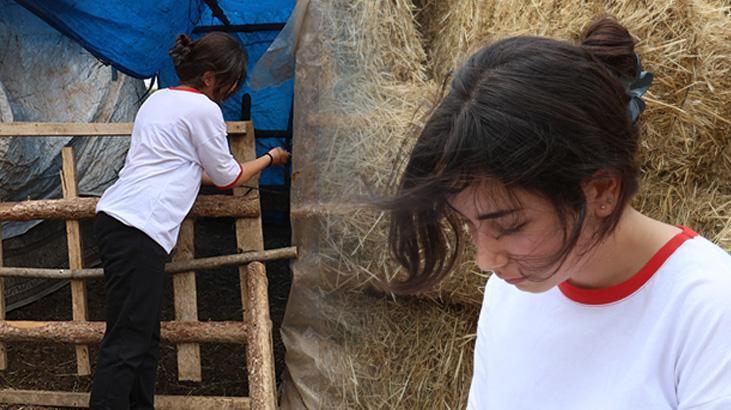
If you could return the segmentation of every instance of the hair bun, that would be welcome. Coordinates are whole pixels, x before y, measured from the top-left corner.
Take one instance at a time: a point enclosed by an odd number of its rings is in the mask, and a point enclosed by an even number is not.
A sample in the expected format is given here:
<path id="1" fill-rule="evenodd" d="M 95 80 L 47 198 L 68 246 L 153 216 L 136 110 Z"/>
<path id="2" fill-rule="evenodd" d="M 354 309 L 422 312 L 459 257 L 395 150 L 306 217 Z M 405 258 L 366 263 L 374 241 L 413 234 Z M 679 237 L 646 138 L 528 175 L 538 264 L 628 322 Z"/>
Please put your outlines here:
<path id="1" fill-rule="evenodd" d="M 596 20 L 585 29 L 581 36 L 581 47 L 602 63 L 616 76 L 622 80 L 634 79 L 637 74 L 636 63 L 636 55 L 634 49 L 635 42 L 626 28 L 613 18 L 609 17 L 603 17 Z"/>
<path id="2" fill-rule="evenodd" d="M 172 57 L 174 65 L 177 66 L 185 62 L 190 53 L 191 53 L 194 42 L 187 34 L 181 34 L 177 36 L 174 46 L 169 49 L 169 55 Z"/>

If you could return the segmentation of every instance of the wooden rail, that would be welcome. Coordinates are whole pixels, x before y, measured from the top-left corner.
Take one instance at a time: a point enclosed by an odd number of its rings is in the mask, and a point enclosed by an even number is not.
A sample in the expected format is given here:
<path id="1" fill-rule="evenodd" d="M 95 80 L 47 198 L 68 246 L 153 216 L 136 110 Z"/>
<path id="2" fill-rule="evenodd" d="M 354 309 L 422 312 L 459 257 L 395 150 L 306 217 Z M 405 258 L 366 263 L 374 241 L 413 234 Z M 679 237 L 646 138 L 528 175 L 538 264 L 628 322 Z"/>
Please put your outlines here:
<path id="1" fill-rule="evenodd" d="M 252 279 L 252 274 L 247 266 L 241 265 L 239 269 L 241 297 L 243 310 L 243 320 L 251 325 L 258 336 L 253 336 L 250 340 L 266 344 L 254 349 L 247 349 L 247 366 L 255 364 L 254 369 L 249 368 L 248 378 L 251 398 L 256 409 L 273 410 L 277 407 L 277 392 L 273 377 L 274 373 L 274 362 L 271 331 L 271 327 L 263 326 L 261 322 L 255 323 L 250 322 L 259 314 L 263 314 L 260 309 L 255 313 L 250 312 L 252 299 L 256 297 L 257 303 L 268 303 L 268 295 L 266 286 L 262 287 L 259 277 Z M 259 251 L 263 250 L 263 238 L 262 223 L 260 218 L 240 218 L 236 220 L 236 240 L 239 251 L 250 250 Z M 246 159 L 255 158 L 255 150 L 253 144 L 249 144 L 243 139 L 233 139 L 231 146 L 234 157 Z M 237 197 L 245 197 L 250 190 L 243 188 L 235 188 L 233 194 Z M 256 267 L 254 275 L 266 275 L 265 267 L 261 265 Z M 253 123 L 247 122 L 247 135 L 254 135 Z M 249 186 L 258 187 L 258 176 L 247 182 Z M 255 289 L 251 289 L 256 284 Z M 269 318 L 267 309 L 267 319 Z"/>
<path id="2" fill-rule="evenodd" d="M 251 251 L 238 254 L 175 261 L 165 264 L 165 272 L 173 274 L 190 271 L 195 271 L 218 268 L 228 266 L 238 266 L 247 264 L 254 261 L 266 261 L 297 258 L 297 247 L 288 247 L 261 251 Z M 103 269 L 99 268 L 93 269 L 65 269 L 43 268 L 0 267 L 0 278 L 5 277 L 43 278 L 50 279 L 82 279 L 103 277 Z"/>
<path id="3" fill-rule="evenodd" d="M 25 342 L 70 343 L 79 344 L 92 344 L 101 342 L 105 328 L 105 322 L 73 321 L 0 321 L 0 339 L 8 341 Z M 173 321 L 171 322 L 161 322 L 161 340 L 173 343 L 212 343 L 245 344 L 247 340 L 246 331 L 247 327 L 245 323 L 237 321 L 200 322 L 196 321 Z"/>
<path id="4" fill-rule="evenodd" d="M 272 409 L 276 407 L 276 382 L 273 364 L 272 325 L 270 318 L 267 290 L 268 283 L 264 265 L 258 262 L 253 262 L 247 266 L 248 303 L 245 313 L 247 317 L 246 322 L 258 331 L 247 332 L 248 341 L 247 346 L 247 368 L 249 372 L 249 391 L 253 407 L 257 409 Z M 271 362 L 267 359 L 272 358 Z"/>
<path id="5" fill-rule="evenodd" d="M 0 403 L 23 405 L 81 408 L 88 408 L 89 394 L 57 391 L 8 390 L 0 390 Z M 155 409 L 160 410 L 247 410 L 251 409 L 250 399 L 245 397 L 218 397 L 196 396 L 177 396 L 155 395 Z"/>
<path id="6" fill-rule="evenodd" d="M 55 220 L 64 220 L 89 219 L 95 216 L 96 205 L 100 199 L 93 197 L 86 197 L 82 198 L 33 200 L 17 202 L 0 202 L 0 221 L 23 221 L 44 219 Z M 189 215 L 191 217 L 221 217 L 254 218 L 259 217 L 259 208 L 258 197 L 238 198 L 228 195 L 202 195 L 197 198 Z"/>
<path id="7" fill-rule="evenodd" d="M 133 123 L 56 123 L 50 122 L 46 123 L 26 122 L 8 122 L 6 123 L 0 123 L 0 137 L 37 137 L 60 136 L 94 136 L 117 137 L 127 137 L 131 135 L 133 127 Z M 248 122 L 227 122 L 228 135 L 246 135 Z"/>
<path id="8" fill-rule="evenodd" d="M 173 294 L 175 314 L 175 319 L 181 321 L 189 321 L 198 319 L 197 293 L 195 272 L 191 270 L 185 270 L 173 276 Z M 193 343 L 183 343 L 177 345 L 177 353 L 178 375 L 179 380 L 192 381 L 202 381 L 202 369 L 200 355 L 200 345 Z M 194 259 L 194 223 L 192 219 L 186 218 L 182 223 L 175 251 L 173 255 L 173 261 L 179 263 L 185 263 Z"/>

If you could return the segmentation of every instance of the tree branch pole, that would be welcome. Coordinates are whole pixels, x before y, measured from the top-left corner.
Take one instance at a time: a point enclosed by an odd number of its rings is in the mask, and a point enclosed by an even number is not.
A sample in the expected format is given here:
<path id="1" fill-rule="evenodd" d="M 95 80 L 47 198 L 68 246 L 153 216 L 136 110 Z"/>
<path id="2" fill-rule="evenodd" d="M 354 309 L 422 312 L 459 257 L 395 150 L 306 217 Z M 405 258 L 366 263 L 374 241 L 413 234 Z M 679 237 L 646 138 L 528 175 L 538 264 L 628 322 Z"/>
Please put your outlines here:
<path id="1" fill-rule="evenodd" d="M 195 259 L 168 263 L 165 267 L 165 272 L 173 274 L 190 271 L 197 271 L 218 268 L 226 266 L 240 266 L 256 261 L 265 261 L 297 258 L 297 247 L 288 247 L 261 251 L 251 251 L 237 254 Z M 103 277 L 103 269 L 99 268 L 93 269 L 63 269 L 41 268 L 0 267 L 0 277 L 13 277 L 59 279 L 75 279 Z"/>

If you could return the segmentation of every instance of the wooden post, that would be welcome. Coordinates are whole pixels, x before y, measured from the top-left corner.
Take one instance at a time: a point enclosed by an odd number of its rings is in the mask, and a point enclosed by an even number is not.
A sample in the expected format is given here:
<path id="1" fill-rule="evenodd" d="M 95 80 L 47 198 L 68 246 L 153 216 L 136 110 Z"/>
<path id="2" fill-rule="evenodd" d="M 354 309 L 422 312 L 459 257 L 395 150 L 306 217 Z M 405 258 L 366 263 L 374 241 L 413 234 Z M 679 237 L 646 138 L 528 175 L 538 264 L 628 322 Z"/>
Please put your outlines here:
<path id="1" fill-rule="evenodd" d="M 177 321 L 198 321 L 197 306 L 196 279 L 194 271 L 189 271 L 173 275 L 175 315 Z M 200 347 L 197 343 L 177 344 L 178 380 L 202 382 L 200 354 Z M 194 219 L 185 219 L 182 223 L 173 259 L 174 262 L 194 259 Z"/>
<path id="2" fill-rule="evenodd" d="M 248 284 L 247 335 L 247 367 L 249 374 L 249 394 L 251 398 L 253 408 L 271 410 L 277 409 L 275 376 L 273 362 L 272 325 L 270 318 L 266 271 L 264 265 L 259 262 L 253 262 L 248 265 L 247 280 Z"/>
<path id="3" fill-rule="evenodd" d="M 263 236 L 261 218 L 244 219 L 240 218 L 236 220 L 236 234 L 238 252 L 257 251 L 263 250 Z M 252 160 L 256 158 L 253 122 L 246 122 L 247 126 L 246 137 L 232 137 L 231 146 L 232 152 L 235 158 L 240 162 Z M 247 188 L 235 188 L 233 191 L 234 196 L 243 197 L 249 195 L 257 198 L 257 208 L 260 209 L 260 205 L 258 196 L 258 182 L 259 176 L 257 175 L 247 182 Z M 240 275 L 241 297 L 245 320 L 246 316 L 247 302 L 246 291 L 247 283 L 246 279 L 247 271 L 247 266 L 240 266 L 239 271 Z"/>
<path id="4" fill-rule="evenodd" d="M 4 278 L 0 276 L 0 322 L 5 320 L 6 309 L 5 296 L 5 291 Z M 0 370 L 7 370 L 7 351 L 4 343 L 0 342 Z M 2 225 L 0 222 L 0 267 L 4 266 L 3 265 L 3 252 L 2 245 L 3 241 L 2 232 Z"/>
<path id="5" fill-rule="evenodd" d="M 64 147 L 62 150 L 62 181 L 63 195 L 66 199 L 78 197 L 78 191 L 76 173 L 76 168 L 72 147 Z M 67 220 L 66 224 L 69 264 L 69 269 L 81 269 L 83 268 L 79 222 L 76 220 Z M 84 280 L 75 279 L 71 281 L 73 321 L 87 321 L 87 303 Z M 81 376 L 89 376 L 91 372 L 88 347 L 84 345 L 76 345 L 77 367 L 77 373 Z"/>
<path id="6" fill-rule="evenodd" d="M 239 252 L 263 250 L 263 235 L 261 218 L 236 219 L 236 233 L 237 245 Z M 249 381 L 250 397 L 254 403 L 260 403 L 264 405 L 263 409 L 276 408 L 277 399 L 275 386 L 269 387 L 269 378 L 263 379 L 253 376 L 252 369 L 249 367 Z M 255 332 L 259 335 L 254 340 L 261 341 L 265 336 L 271 344 L 271 329 L 253 328 L 253 324 L 250 320 L 249 307 L 248 271 L 246 266 L 239 266 L 243 318 L 251 332 Z M 256 159 L 255 144 L 255 138 L 253 122 L 247 122 L 246 138 L 233 137 L 231 144 L 232 152 L 235 158 L 240 162 Z M 260 363 L 263 372 L 272 375 L 272 383 L 274 383 L 274 361 L 273 352 L 261 346 L 252 350 L 247 347 L 247 363 L 254 361 Z M 247 182 L 247 188 L 234 188 L 234 196 L 256 195 L 258 197 L 258 183 L 259 175 Z M 261 265 L 261 274 L 266 277 L 265 265 Z M 249 357 L 253 354 L 267 354 L 267 356 Z M 262 383 L 266 383 L 266 386 L 257 386 Z M 268 304 L 268 299 L 262 302 Z M 260 297 L 256 293 L 253 297 Z"/>

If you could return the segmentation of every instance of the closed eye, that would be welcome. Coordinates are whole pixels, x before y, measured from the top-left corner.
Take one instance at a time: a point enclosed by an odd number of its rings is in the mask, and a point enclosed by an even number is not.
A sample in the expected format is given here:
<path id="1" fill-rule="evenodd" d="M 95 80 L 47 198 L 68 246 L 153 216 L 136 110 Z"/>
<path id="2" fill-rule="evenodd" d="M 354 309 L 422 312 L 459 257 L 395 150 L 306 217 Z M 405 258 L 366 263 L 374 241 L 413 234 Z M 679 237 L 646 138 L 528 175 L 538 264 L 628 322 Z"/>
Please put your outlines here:
<path id="1" fill-rule="evenodd" d="M 517 233 L 518 232 L 527 224 L 527 222 L 523 222 L 523 223 L 518 224 L 508 228 L 502 230 L 500 234 L 496 237 L 496 239 L 500 239 L 501 237 Z"/>

